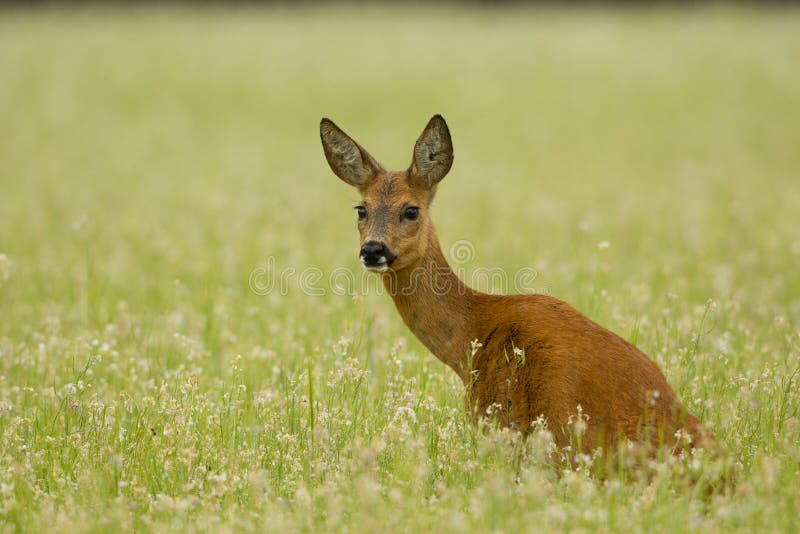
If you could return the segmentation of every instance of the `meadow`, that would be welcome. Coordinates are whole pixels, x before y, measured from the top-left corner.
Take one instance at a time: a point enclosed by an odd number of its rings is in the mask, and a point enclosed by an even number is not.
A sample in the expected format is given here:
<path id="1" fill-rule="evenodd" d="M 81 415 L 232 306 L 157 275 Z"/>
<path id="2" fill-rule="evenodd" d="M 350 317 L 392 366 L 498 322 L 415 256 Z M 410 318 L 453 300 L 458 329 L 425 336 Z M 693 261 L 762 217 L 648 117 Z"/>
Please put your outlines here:
<path id="1" fill-rule="evenodd" d="M 797 532 L 800 503 L 800 11 L 738 8 L 590 10 L 452 7 L 204 8 L 0 10 L 0 532 L 258 531 L 512 532 L 516 531 Z M 550 461 L 545 431 L 524 442 L 508 431 L 474 428 L 463 408 L 463 385 L 406 330 L 390 299 L 359 271 L 354 192 L 330 173 L 319 143 L 318 120 L 328 115 L 390 169 L 408 166 L 414 141 L 432 114 L 443 113 L 453 133 L 456 163 L 439 188 L 432 215 L 445 252 L 465 245 L 469 254 L 452 258 L 468 279 L 479 267 L 535 274 L 523 290 L 554 294 L 632 342 L 659 363 L 679 397 L 718 436 L 719 458 L 665 458 L 600 479 L 587 463 L 568 466 Z M 736 490 L 706 496 L 689 481 L 723 462 L 736 468 Z M 354 286 L 330 277 L 333 272 L 353 272 Z"/>

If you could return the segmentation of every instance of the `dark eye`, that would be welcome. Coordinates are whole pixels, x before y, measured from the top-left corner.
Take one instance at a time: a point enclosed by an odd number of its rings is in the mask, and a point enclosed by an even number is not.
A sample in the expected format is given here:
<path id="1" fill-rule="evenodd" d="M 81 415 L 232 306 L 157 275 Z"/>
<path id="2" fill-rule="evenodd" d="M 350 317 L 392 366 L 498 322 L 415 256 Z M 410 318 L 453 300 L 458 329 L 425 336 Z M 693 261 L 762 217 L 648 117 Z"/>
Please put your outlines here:
<path id="1" fill-rule="evenodd" d="M 361 220 L 366 220 L 367 216 L 367 211 L 365 207 L 363 206 L 356 206 L 356 210 L 358 214 L 358 219 Z"/>
<path id="2" fill-rule="evenodd" d="M 419 207 L 407 207 L 404 211 L 403 216 L 407 220 L 413 221 L 418 219 L 419 215 Z"/>

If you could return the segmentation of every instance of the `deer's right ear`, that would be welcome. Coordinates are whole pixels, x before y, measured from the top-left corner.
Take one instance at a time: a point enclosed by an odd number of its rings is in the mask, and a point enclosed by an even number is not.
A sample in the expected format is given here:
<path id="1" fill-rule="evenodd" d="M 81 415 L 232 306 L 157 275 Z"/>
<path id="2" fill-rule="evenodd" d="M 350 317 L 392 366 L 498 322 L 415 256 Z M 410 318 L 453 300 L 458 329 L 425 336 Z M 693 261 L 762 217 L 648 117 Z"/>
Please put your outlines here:
<path id="1" fill-rule="evenodd" d="M 320 125 L 320 134 L 325 156 L 331 168 L 336 175 L 345 182 L 358 188 L 362 188 L 380 172 L 384 172 L 382 166 L 365 150 L 327 118 L 322 118 Z"/>
<path id="2" fill-rule="evenodd" d="M 449 130 L 445 121 L 441 115 L 435 115 L 430 120 L 415 144 L 412 163 L 409 172 L 411 176 L 419 180 L 429 188 L 433 188 L 449 171 L 453 162 L 453 147 Z"/>

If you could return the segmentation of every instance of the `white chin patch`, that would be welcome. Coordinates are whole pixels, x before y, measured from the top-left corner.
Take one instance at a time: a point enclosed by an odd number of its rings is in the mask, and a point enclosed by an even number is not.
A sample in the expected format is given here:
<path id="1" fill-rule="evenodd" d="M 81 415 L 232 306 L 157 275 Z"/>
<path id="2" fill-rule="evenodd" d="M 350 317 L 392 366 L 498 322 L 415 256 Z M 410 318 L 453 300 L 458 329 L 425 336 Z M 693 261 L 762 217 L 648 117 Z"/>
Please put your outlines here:
<path id="1" fill-rule="evenodd" d="M 377 264 L 373 265 L 367 265 L 364 261 L 363 257 L 359 259 L 361 259 L 362 266 L 366 269 L 371 271 L 382 272 L 387 271 L 389 268 L 388 263 L 385 257 L 381 256 Z"/>

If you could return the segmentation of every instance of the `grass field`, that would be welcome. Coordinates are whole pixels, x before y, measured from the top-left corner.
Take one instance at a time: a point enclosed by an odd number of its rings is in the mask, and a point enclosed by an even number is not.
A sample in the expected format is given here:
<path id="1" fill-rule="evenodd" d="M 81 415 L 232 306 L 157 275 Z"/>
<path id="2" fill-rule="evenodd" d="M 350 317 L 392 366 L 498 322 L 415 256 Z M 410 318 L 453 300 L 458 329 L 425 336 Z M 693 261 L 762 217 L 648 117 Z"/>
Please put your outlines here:
<path id="1" fill-rule="evenodd" d="M 800 12 L 708 9 L 640 11 L 318 8 L 309 11 L 160 9 L 0 11 L 0 531 L 439 531 L 798 531 L 800 495 Z M 659 363 L 679 396 L 717 435 L 724 460 L 738 468 L 736 492 L 701 499 L 688 480 L 721 460 L 663 461 L 600 482 L 585 466 L 569 470 L 546 462 L 541 435 L 522 444 L 507 432 L 477 431 L 468 423 L 459 380 L 406 330 L 388 297 L 360 284 L 340 291 L 329 275 L 339 266 L 359 275 L 354 206 L 357 194 L 334 177 L 324 159 L 317 134 L 319 117 L 330 116 L 389 168 L 406 168 L 418 133 L 433 113 L 443 113 L 453 133 L 456 163 L 440 188 L 433 216 L 445 251 L 466 239 L 473 254 L 458 264 L 468 276 L 475 268 L 536 269 L 532 290 L 560 297 L 637 345 Z M 284 273 L 285 288 L 253 288 L 254 273 Z"/>

